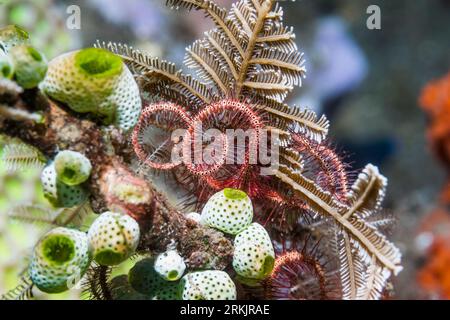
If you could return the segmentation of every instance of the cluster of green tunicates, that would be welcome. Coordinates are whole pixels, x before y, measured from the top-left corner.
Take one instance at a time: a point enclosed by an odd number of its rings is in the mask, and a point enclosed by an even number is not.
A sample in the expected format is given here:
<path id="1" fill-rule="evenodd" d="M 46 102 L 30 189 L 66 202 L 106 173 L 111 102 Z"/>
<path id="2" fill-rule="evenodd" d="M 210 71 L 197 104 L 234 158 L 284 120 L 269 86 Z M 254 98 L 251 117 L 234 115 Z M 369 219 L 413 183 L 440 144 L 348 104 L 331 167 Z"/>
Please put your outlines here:
<path id="1" fill-rule="evenodd" d="M 139 224 L 130 216 L 112 212 L 104 212 L 92 224 L 87 233 L 73 229 L 62 227 L 55 228 L 44 235 L 35 246 L 29 269 L 30 276 L 34 284 L 42 291 L 49 293 L 58 293 L 68 290 L 77 284 L 84 275 L 91 264 L 92 260 L 101 265 L 108 266 L 118 265 L 126 260 L 135 252 L 140 236 Z"/>
<path id="2" fill-rule="evenodd" d="M 87 233 L 66 228 L 56 228 L 45 235 L 36 246 L 30 267 L 30 275 L 37 287 L 46 292 L 55 293 L 67 290 L 75 280 L 82 277 L 93 259 L 98 264 L 105 266 L 116 266 L 127 260 L 136 252 L 140 238 L 139 224 L 130 216 L 115 212 L 104 212 L 91 225 Z M 129 271 L 127 276 L 123 275 L 113 278 L 110 283 L 111 294 L 114 299 L 161 300 L 233 300 L 237 298 L 236 285 L 228 273 L 220 270 L 187 270 L 186 262 L 176 249 L 171 248 L 155 256 L 141 258 Z M 274 250 L 269 236 L 263 227 L 256 223 L 251 223 L 252 211 L 252 203 L 243 191 L 232 189 L 225 189 L 210 199 L 202 213 L 198 222 L 235 235 L 234 246 L 233 267 L 238 276 L 238 280 L 247 283 L 264 279 L 271 273 L 274 263 Z M 50 182 L 55 180 L 44 178 L 53 177 L 68 187 L 78 186 L 89 178 L 90 166 L 87 159 L 80 154 L 72 151 L 61 151 L 55 158 L 51 165 L 43 172 L 50 171 L 54 174 L 43 175 L 44 189 L 51 192 Z"/>
<path id="3" fill-rule="evenodd" d="M 182 283 L 180 280 L 186 270 L 186 266 L 183 258 L 174 249 L 170 249 L 154 257 L 144 258 L 137 262 L 130 270 L 126 278 L 120 276 L 112 280 L 112 290 L 113 298 L 118 300 L 127 299 L 152 300 L 180 300 L 182 297 Z M 116 287 L 114 283 L 121 283 L 120 287 Z"/>
<path id="4" fill-rule="evenodd" d="M 37 87 L 39 83 L 43 80 L 47 71 L 47 61 L 44 55 L 34 47 L 30 45 L 28 33 L 19 27 L 14 25 L 10 25 L 0 29 L 0 77 L 15 80 L 23 89 L 31 89 Z"/>
<path id="5" fill-rule="evenodd" d="M 137 262 L 130 271 L 127 278 L 120 276 L 112 280 L 112 291 L 114 299 L 162 300 L 235 300 L 237 295 L 235 284 L 226 272 L 218 270 L 203 270 L 188 272 L 183 276 L 186 266 L 181 256 L 173 249 L 158 255 L 157 257 L 145 258 Z"/>
<path id="6" fill-rule="evenodd" d="M 44 54 L 31 45 L 28 33 L 17 25 L 10 25 L 0 29 L 0 77 L 14 80 L 18 85 L 25 89 L 30 89 L 38 87 L 50 98 L 64 104 L 75 112 L 82 114 L 88 113 L 106 125 L 113 125 L 127 131 L 134 127 L 138 120 L 141 111 L 142 103 L 139 88 L 132 74 L 120 57 L 106 50 L 97 48 L 89 48 L 70 52 L 59 55 L 48 63 Z"/>
<path id="7" fill-rule="evenodd" d="M 269 276 L 274 266 L 275 256 L 274 250 L 271 239 L 264 227 L 257 223 L 252 223 L 253 213 L 253 207 L 250 199 L 245 192 L 235 189 L 227 188 L 211 196 L 203 209 L 200 218 L 200 222 L 206 225 L 220 230 L 225 233 L 231 234 L 236 236 L 234 242 L 233 268 L 239 276 L 241 281 L 254 280 L 261 280 Z"/>
<path id="8" fill-rule="evenodd" d="M 154 257 L 142 259 L 130 270 L 128 277 L 120 276 L 113 279 L 112 284 L 112 291 L 115 299 L 134 299 L 145 300 L 149 299 L 216 300 L 233 300 L 237 298 L 237 291 L 235 283 L 227 272 L 220 270 L 201 270 L 193 269 L 185 273 L 186 267 L 184 259 L 180 256 L 176 250 L 169 250 Z M 227 188 L 211 196 L 200 214 L 193 212 L 186 214 L 186 218 L 208 227 L 217 229 L 234 237 L 234 249 L 232 265 L 237 275 L 236 280 L 252 286 L 270 275 L 274 267 L 275 255 L 271 239 L 264 227 L 257 223 L 252 223 L 253 213 L 253 205 L 247 194 L 240 190 Z"/>

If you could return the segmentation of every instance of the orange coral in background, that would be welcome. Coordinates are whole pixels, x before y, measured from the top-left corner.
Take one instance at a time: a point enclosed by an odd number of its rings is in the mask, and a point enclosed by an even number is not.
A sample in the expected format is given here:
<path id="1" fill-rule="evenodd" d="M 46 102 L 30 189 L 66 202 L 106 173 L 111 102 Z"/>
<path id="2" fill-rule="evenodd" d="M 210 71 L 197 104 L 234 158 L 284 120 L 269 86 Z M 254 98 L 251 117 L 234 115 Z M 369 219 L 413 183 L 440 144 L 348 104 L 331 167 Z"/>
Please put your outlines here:
<path id="1" fill-rule="evenodd" d="M 423 90 L 419 101 L 424 111 L 428 114 L 430 121 L 427 134 L 430 142 L 436 154 L 443 162 L 450 173 L 450 72 L 447 75 L 440 79 L 430 82 Z M 450 203 L 450 181 L 443 190 L 442 197 L 443 202 Z"/>
<path id="2" fill-rule="evenodd" d="M 421 223 L 419 229 L 419 233 L 428 233 L 433 235 L 436 237 L 443 238 L 447 239 L 450 244 L 450 214 L 444 207 L 438 207 L 428 214 L 426 216 Z"/>
<path id="3" fill-rule="evenodd" d="M 433 235 L 433 241 L 427 251 L 425 264 L 418 273 L 417 280 L 424 290 L 438 298 L 445 299 L 450 299 L 450 214 L 445 208 L 437 208 L 425 217 L 420 227 L 419 234 L 423 234 L 428 233 Z"/>
<path id="4" fill-rule="evenodd" d="M 438 208 L 427 215 L 420 229 L 420 233 L 429 233 L 433 237 L 432 242 L 427 251 L 425 264 L 419 272 L 417 279 L 420 285 L 429 293 L 437 295 L 437 298 L 450 299 L 450 214 L 445 208 Z M 447 75 L 440 79 L 430 82 L 422 91 L 419 101 L 422 108 L 428 115 L 429 121 L 427 133 L 429 141 L 434 151 L 443 163 L 450 174 L 450 72 Z M 441 202 L 445 205 L 450 204 L 450 178 L 441 194 Z"/>
<path id="5" fill-rule="evenodd" d="M 426 265 L 418 272 L 418 281 L 420 284 L 426 291 L 435 293 L 439 295 L 439 298 L 450 299 L 450 242 L 448 239 L 440 238 L 435 238 L 435 239 L 429 250 Z"/>

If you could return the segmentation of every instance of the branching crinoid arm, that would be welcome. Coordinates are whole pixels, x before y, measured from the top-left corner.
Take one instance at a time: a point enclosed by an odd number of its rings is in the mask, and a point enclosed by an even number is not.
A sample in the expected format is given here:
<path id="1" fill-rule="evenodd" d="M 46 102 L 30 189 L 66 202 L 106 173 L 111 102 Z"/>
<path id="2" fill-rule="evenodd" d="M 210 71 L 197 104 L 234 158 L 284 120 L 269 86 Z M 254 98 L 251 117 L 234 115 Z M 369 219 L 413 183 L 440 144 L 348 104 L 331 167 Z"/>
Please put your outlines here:
<path id="1" fill-rule="evenodd" d="M 322 142 L 327 137 L 329 126 L 329 122 L 325 115 L 318 116 L 314 111 L 304 108 L 300 108 L 295 106 L 291 107 L 286 104 L 271 98 L 257 96 L 253 99 L 255 102 L 255 107 L 268 115 L 271 125 L 280 129 L 300 134 L 318 143 Z"/>
<path id="2" fill-rule="evenodd" d="M 185 60 L 188 66 L 196 70 L 199 77 L 206 81 L 214 84 L 218 93 L 223 96 L 230 94 L 230 89 L 234 86 L 240 75 L 239 65 L 241 58 L 245 55 L 244 46 L 244 39 L 240 39 L 240 30 L 236 29 L 227 19 L 227 11 L 210 0 L 168 0 L 167 5 L 173 8 L 178 8 L 183 7 L 189 10 L 194 9 L 204 11 L 207 16 L 213 20 L 217 28 L 206 33 L 205 38 L 195 42 L 192 46 L 187 49 Z"/>
<path id="3" fill-rule="evenodd" d="M 125 62 L 136 77 L 141 78 L 145 81 L 152 82 L 158 82 L 163 81 L 168 83 L 172 87 L 174 91 L 183 93 L 188 98 L 196 100 L 200 104 L 209 103 L 212 99 L 212 94 L 208 86 L 189 75 L 185 74 L 172 63 L 146 54 L 130 47 L 126 45 L 109 42 L 109 43 L 97 41 L 95 47 L 106 49 L 123 58 Z"/>
<path id="4" fill-rule="evenodd" d="M 0 297 L 0 300 L 25 300 L 32 299 L 33 297 L 33 289 L 34 285 L 30 278 L 31 277 L 27 274 L 26 274 L 21 277 L 18 285 L 17 286 Z"/>
<path id="5" fill-rule="evenodd" d="M 229 12 L 209 0 L 168 0 L 167 4 L 172 7 L 202 10 L 215 22 L 216 28 L 207 32 L 204 38 L 194 43 L 187 51 L 185 60 L 187 65 L 195 69 L 200 78 L 214 85 L 217 92 L 223 96 L 232 96 L 238 98 L 252 96 L 256 94 L 263 98 L 267 98 L 282 102 L 288 93 L 296 86 L 301 85 L 301 80 L 306 71 L 304 66 L 303 53 L 299 52 L 294 41 L 295 36 L 290 27 L 283 26 L 283 10 L 272 0 L 242 0 L 233 5 Z M 282 114 L 287 110 L 277 110 Z"/>
<path id="6" fill-rule="evenodd" d="M 18 221 L 24 223 L 38 225 L 50 228 L 62 226 L 67 226 L 81 228 L 86 219 L 86 217 L 93 213 L 87 200 L 79 205 L 68 208 L 62 208 L 54 209 L 50 207 L 42 205 L 30 203 L 26 204 L 20 204 L 11 208 L 8 212 L 8 218 L 14 221 Z"/>
<path id="7" fill-rule="evenodd" d="M 232 29 L 239 33 L 244 54 L 239 59 L 239 76 L 236 82 L 235 91 L 236 96 L 245 95 L 247 90 L 251 92 L 256 88 L 263 97 L 273 97 L 274 93 L 279 97 L 275 100 L 282 102 L 286 94 L 292 90 L 294 86 L 301 84 L 301 79 L 306 71 L 304 67 L 303 53 L 291 49 L 296 47 L 294 40 L 294 35 L 290 29 L 285 27 L 282 21 L 283 17 L 283 10 L 271 0 L 242 0 L 233 5 L 227 17 L 228 22 Z M 278 77 L 266 75 L 279 73 Z"/>
<path id="8" fill-rule="evenodd" d="M 386 182 L 386 178 L 380 174 L 375 166 L 369 164 L 358 177 L 347 196 L 349 205 L 338 201 L 300 173 L 294 172 L 286 167 L 281 166 L 275 174 L 280 179 L 294 189 L 297 194 L 307 203 L 311 210 L 326 217 L 331 217 L 337 225 L 337 238 L 340 260 L 340 269 L 343 293 L 343 297 L 347 299 L 375 299 L 379 298 L 387 280 L 392 273 L 397 274 L 403 269 L 400 265 L 401 255 L 399 249 L 386 239 L 375 227 L 365 220 L 369 216 L 378 210 L 384 197 Z"/>
<path id="9" fill-rule="evenodd" d="M 15 172 L 19 170 L 23 170 L 31 168 L 43 169 L 46 159 L 40 151 L 32 146 L 29 145 L 14 139 L 7 139 L 7 143 L 4 147 L 3 153 L 0 159 L 0 163 L 3 163 L 8 172 Z"/>

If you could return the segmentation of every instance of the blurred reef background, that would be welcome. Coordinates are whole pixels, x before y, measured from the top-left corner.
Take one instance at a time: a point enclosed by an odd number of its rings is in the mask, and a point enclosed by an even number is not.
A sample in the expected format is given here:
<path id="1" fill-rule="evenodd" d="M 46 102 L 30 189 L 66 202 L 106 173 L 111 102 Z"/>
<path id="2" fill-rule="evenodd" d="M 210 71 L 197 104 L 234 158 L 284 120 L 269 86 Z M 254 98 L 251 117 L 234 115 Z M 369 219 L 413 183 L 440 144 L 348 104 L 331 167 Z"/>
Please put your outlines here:
<path id="1" fill-rule="evenodd" d="M 306 55 L 308 71 L 303 87 L 295 92 L 287 103 L 307 106 L 327 115 L 331 122 L 330 134 L 336 146 L 357 171 L 370 162 L 380 166 L 382 173 L 390 179 L 385 205 L 387 218 L 392 215 L 397 221 L 392 233 L 392 238 L 402 249 L 405 269 L 395 281 L 395 299 L 450 299 L 450 215 L 447 202 L 440 196 L 446 183 L 449 164 L 438 159 L 435 145 L 427 133 L 428 115 L 420 107 L 419 99 L 426 84 L 447 74 L 450 69 L 450 0 L 374 0 L 302 0 L 298 1 L 279 1 L 284 8 L 287 25 L 295 26 L 297 36 L 296 43 Z M 92 46 L 96 39 L 126 43 L 156 56 L 163 56 L 181 65 L 185 47 L 211 26 L 198 12 L 172 11 L 166 8 L 163 0 L 25 0 L 0 0 L 0 25 L 17 24 L 30 31 L 35 46 L 43 50 L 49 60 L 60 53 L 82 47 Z M 17 276 L 26 265 L 23 258 L 42 232 L 38 227 L 15 223 L 8 218 L 8 213 L 33 200 L 46 205 L 39 186 L 37 172 L 23 172 L 13 175 L 0 166 L 0 294 L 14 287 Z M 378 5 L 381 10 L 381 30 L 369 30 L 366 25 L 368 5 Z M 66 25 L 67 9 L 73 3 L 81 8 L 81 29 L 69 30 Z M 79 289 L 65 294 L 66 298 L 79 298 Z M 220 0 L 221 5 L 229 7 L 232 1 Z M 4 141 L 0 140 L 0 156 Z M 444 114 L 450 114 L 450 105 Z"/>

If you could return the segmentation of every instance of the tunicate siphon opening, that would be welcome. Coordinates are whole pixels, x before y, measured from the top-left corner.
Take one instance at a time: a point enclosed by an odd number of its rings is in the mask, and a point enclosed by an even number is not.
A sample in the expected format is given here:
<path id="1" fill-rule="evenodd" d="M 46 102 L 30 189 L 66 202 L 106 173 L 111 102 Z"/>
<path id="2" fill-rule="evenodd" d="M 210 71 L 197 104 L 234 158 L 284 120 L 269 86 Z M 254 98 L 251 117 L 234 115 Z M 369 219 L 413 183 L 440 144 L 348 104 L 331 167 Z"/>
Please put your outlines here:
<path id="1" fill-rule="evenodd" d="M 121 58 L 110 52 L 102 49 L 94 48 L 90 48 L 79 51 L 76 55 L 76 65 L 85 73 L 91 76 L 102 77 L 106 77 L 113 76 L 119 74 L 122 70 L 122 66 L 123 64 Z"/>
<path id="2" fill-rule="evenodd" d="M 61 264 L 65 263 L 69 261 L 74 257 L 75 253 L 75 248 L 73 240 L 65 236 L 61 235 L 53 235 L 44 240 L 42 247 L 44 257 L 49 261 L 56 264 Z"/>

